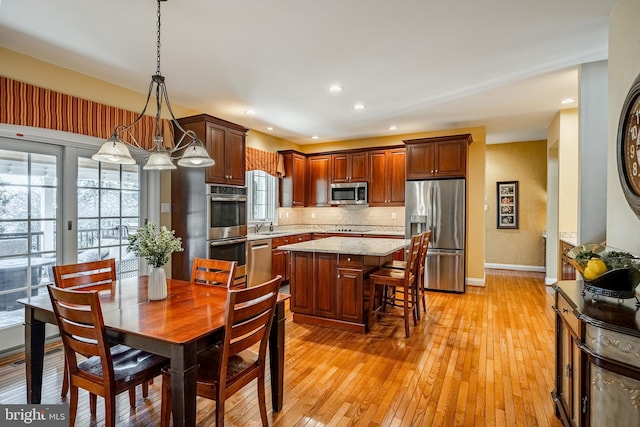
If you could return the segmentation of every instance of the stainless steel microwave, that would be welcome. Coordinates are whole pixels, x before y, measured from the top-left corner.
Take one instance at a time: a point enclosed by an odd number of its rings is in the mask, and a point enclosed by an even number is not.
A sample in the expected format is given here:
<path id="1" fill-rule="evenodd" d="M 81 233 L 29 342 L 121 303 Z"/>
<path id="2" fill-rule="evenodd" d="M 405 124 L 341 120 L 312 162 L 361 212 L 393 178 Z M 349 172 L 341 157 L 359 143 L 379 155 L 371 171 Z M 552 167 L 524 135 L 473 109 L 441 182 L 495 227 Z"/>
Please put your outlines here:
<path id="1" fill-rule="evenodd" d="M 330 189 L 330 204 L 335 205 L 368 205 L 368 182 L 356 182 L 354 183 L 341 183 L 331 184 Z"/>

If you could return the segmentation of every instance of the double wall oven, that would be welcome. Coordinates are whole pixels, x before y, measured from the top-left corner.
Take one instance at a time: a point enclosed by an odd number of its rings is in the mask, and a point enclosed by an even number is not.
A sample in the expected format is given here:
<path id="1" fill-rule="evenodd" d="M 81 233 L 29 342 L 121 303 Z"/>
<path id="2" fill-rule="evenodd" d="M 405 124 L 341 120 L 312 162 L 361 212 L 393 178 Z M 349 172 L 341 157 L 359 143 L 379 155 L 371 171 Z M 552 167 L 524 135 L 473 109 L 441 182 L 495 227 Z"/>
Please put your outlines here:
<path id="1" fill-rule="evenodd" d="M 234 261 L 238 261 L 235 284 L 237 286 L 245 286 L 247 281 L 246 276 L 247 234 L 247 187 L 230 186 L 211 184 L 207 184 L 206 190 L 207 254 L 207 258 Z"/>

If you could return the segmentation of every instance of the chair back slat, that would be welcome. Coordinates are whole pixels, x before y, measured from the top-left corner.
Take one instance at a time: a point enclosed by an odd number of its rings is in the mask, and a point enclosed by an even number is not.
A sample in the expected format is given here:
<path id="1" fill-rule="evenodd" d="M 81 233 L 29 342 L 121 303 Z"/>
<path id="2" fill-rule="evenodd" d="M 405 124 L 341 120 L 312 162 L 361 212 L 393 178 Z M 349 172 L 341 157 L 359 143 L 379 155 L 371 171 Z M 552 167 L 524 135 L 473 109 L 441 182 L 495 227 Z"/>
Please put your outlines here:
<path id="1" fill-rule="evenodd" d="M 57 287 L 62 288 L 81 287 L 83 291 L 98 290 L 109 290 L 113 291 L 117 277 L 115 259 L 110 259 L 81 263 L 55 266 L 52 268 L 54 275 L 54 280 Z"/>
<path id="2" fill-rule="evenodd" d="M 422 243 L 423 234 L 418 234 L 411 237 L 410 247 L 409 249 L 408 258 L 406 262 L 405 275 L 405 280 L 408 283 L 413 283 L 418 269 L 418 259 Z"/>
<path id="3" fill-rule="evenodd" d="M 106 335 L 98 291 L 80 291 L 63 289 L 49 284 L 48 289 L 53 309 L 64 347 L 70 375 L 79 371 L 76 353 L 80 354 L 86 357 L 98 356 L 102 359 L 103 372 L 108 374 L 108 378 L 113 378 L 112 362 Z"/>
<path id="4" fill-rule="evenodd" d="M 220 386 L 225 387 L 227 374 L 226 372 L 229 358 L 260 342 L 259 353 L 257 363 L 264 363 L 266 355 L 269 334 L 277 300 L 281 278 L 279 274 L 274 278 L 262 284 L 246 289 L 232 290 L 228 291 L 225 315 L 225 330 L 223 342 L 219 377 L 221 382 Z"/>
<path id="5" fill-rule="evenodd" d="M 237 262 L 233 261 L 218 260 L 212 259 L 199 258 L 195 257 L 193 263 L 191 277 L 191 282 L 194 283 L 216 286 L 222 286 L 230 288 L 235 278 L 235 271 L 237 266 Z"/>
<path id="6" fill-rule="evenodd" d="M 418 276 L 419 282 L 421 286 L 423 285 L 427 253 L 428 253 L 428 247 L 430 239 L 431 233 L 431 229 L 423 233 L 422 243 L 420 252 L 419 256 L 418 267 Z"/>

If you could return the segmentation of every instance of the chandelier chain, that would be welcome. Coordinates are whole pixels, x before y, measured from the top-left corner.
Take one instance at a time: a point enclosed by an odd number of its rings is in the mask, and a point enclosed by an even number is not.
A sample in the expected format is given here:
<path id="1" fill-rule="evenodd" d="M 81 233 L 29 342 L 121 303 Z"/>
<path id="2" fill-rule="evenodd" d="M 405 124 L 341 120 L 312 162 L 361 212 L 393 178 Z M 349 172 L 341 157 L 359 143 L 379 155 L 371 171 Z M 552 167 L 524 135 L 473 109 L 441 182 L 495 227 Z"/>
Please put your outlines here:
<path id="1" fill-rule="evenodd" d="M 157 2 L 157 70 L 155 74 L 160 75 L 160 59 L 161 37 L 161 1 L 159 0 Z"/>

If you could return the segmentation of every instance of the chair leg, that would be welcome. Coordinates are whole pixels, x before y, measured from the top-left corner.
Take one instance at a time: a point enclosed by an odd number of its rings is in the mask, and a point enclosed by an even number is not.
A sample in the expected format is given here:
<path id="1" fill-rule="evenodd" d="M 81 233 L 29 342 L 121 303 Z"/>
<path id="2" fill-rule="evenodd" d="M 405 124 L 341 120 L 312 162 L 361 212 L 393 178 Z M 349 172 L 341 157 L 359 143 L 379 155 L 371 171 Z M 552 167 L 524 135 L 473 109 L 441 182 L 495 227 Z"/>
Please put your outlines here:
<path id="1" fill-rule="evenodd" d="M 414 292 L 413 293 L 414 313 L 414 321 L 417 317 L 417 321 L 421 319 L 418 300 L 419 302 L 419 295 L 418 297 L 419 291 L 417 285 L 413 287 Z"/>
<path id="2" fill-rule="evenodd" d="M 404 318 L 405 334 L 406 338 L 410 338 L 409 323 L 409 297 L 408 293 L 405 293 L 404 300 L 403 308 L 404 314 Z"/>
<path id="3" fill-rule="evenodd" d="M 169 427 L 169 420 L 171 416 L 171 398 L 170 379 L 169 375 L 163 373 L 162 378 L 162 386 L 161 409 L 161 416 L 160 427 Z"/>
<path id="4" fill-rule="evenodd" d="M 64 398 L 68 394 L 69 388 L 69 377 L 67 363 L 66 357 L 65 355 L 64 360 L 63 381 L 62 380 L 61 397 Z"/>
<path id="5" fill-rule="evenodd" d="M 136 393 L 135 386 L 130 388 L 129 388 L 128 392 L 129 396 L 129 401 L 131 409 L 136 407 Z"/>
<path id="6" fill-rule="evenodd" d="M 97 395 L 93 393 L 91 393 L 89 394 L 90 406 L 90 413 L 92 417 L 95 417 L 96 416 L 97 406 Z"/>
<path id="7" fill-rule="evenodd" d="M 142 394 L 143 398 L 144 398 L 148 397 L 149 385 L 152 382 L 148 381 L 150 382 L 144 381 L 141 386 L 142 388 Z"/>
<path id="8" fill-rule="evenodd" d="M 266 404 L 265 388 L 265 384 L 264 373 L 258 377 L 258 390 L 259 408 L 263 427 L 268 427 L 269 423 L 268 422 Z"/>
<path id="9" fill-rule="evenodd" d="M 76 386 L 71 386 L 70 389 L 70 426 L 74 426 L 75 424 L 76 416 L 77 412 L 78 396 L 78 387 Z"/>
<path id="10" fill-rule="evenodd" d="M 115 427 L 116 414 L 115 413 L 116 406 L 115 399 L 115 394 L 110 396 L 105 396 L 104 400 L 105 404 L 105 427 Z"/>

